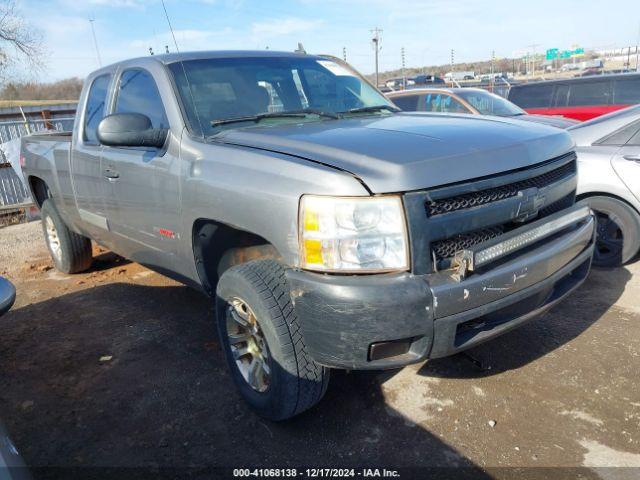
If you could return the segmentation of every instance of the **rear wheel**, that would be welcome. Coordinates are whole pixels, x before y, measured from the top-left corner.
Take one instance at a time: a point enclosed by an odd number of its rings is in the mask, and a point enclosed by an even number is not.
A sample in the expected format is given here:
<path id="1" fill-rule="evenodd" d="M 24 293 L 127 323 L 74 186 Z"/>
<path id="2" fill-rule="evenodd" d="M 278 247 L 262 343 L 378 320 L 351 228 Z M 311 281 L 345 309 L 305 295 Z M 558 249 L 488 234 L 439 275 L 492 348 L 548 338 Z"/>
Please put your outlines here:
<path id="1" fill-rule="evenodd" d="M 46 199 L 43 203 L 41 209 L 41 213 L 44 238 L 56 269 L 64 273 L 76 273 L 81 272 L 89 268 L 92 262 L 92 251 L 90 239 L 76 233 L 69 229 L 60 216 L 54 204 L 51 199 Z"/>
<path id="2" fill-rule="evenodd" d="M 616 267 L 629 261 L 640 251 L 640 215 L 630 206 L 624 202 L 613 197 L 599 196 L 583 198 L 579 203 L 590 206 L 595 212 L 597 219 L 597 230 L 596 247 L 594 253 L 593 264 L 602 267 Z"/>
<path id="3" fill-rule="evenodd" d="M 292 304 L 284 268 L 280 263 L 270 260 L 257 260 L 233 267 L 225 272 L 218 283 L 216 295 L 216 308 L 218 328 L 221 343 L 235 383 L 244 399 L 262 416 L 271 420 L 283 420 L 294 416 L 310 408 L 320 401 L 326 390 L 329 378 L 329 370 L 313 361 L 307 352 L 300 330 L 299 322 Z"/>

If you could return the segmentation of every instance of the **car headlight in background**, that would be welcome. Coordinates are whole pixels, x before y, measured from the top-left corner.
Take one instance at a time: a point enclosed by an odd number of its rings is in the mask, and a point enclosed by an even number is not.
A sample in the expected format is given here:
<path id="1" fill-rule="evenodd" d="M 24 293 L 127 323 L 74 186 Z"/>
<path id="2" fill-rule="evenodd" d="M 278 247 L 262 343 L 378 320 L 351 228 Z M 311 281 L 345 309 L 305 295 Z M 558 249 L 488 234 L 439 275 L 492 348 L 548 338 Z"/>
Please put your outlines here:
<path id="1" fill-rule="evenodd" d="M 328 272 L 340 272 L 369 273 L 407 270 L 409 266 L 408 244 L 405 218 L 401 198 L 397 196 L 365 197 L 334 197 L 306 195 L 301 197 L 300 210 L 300 245 L 301 267 L 305 269 Z"/>

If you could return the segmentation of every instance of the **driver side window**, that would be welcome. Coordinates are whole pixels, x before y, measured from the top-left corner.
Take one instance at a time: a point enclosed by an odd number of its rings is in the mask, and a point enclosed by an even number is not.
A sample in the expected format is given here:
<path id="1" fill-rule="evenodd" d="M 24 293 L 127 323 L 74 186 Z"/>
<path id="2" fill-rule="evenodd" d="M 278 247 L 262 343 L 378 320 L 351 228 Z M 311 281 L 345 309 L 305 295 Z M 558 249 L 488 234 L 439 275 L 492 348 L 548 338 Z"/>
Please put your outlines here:
<path id="1" fill-rule="evenodd" d="M 150 73 L 141 69 L 131 69 L 123 71 L 120 77 L 116 102 L 115 113 L 137 113 L 145 115 L 150 119 L 153 128 L 169 128 L 169 125 L 161 97 L 156 84 Z"/>

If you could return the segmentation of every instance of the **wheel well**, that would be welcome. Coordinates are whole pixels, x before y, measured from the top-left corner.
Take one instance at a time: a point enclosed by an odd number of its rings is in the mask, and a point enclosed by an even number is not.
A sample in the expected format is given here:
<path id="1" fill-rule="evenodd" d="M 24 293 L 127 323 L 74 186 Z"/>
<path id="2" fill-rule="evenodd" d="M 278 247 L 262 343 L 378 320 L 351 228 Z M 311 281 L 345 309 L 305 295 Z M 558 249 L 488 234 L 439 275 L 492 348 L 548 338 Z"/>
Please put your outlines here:
<path id="1" fill-rule="evenodd" d="M 33 198 L 39 208 L 41 208 L 45 200 L 50 197 L 49 193 L 49 189 L 45 181 L 39 178 L 40 177 L 30 176 L 28 181 L 34 198 Z"/>
<path id="2" fill-rule="evenodd" d="M 636 214 L 640 215 L 640 211 L 636 208 L 629 202 L 623 198 L 614 194 L 606 192 L 587 192 L 576 196 L 576 202 L 590 197 L 599 196 L 607 197 L 615 199 L 624 203 L 634 210 Z"/>
<path id="3" fill-rule="evenodd" d="M 218 280 L 223 272 L 235 265 L 258 259 L 282 259 L 273 245 L 261 236 L 209 219 L 199 219 L 193 225 L 193 250 L 197 271 L 204 289 L 209 293 L 214 292 Z"/>

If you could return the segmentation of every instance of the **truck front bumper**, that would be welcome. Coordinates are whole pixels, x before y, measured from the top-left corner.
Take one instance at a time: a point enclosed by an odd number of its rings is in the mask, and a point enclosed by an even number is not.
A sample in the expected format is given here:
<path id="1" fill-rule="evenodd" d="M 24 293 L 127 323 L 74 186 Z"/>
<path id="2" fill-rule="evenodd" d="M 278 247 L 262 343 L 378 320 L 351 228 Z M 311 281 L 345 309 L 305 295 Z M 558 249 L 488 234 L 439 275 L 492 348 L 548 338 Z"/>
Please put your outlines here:
<path id="1" fill-rule="evenodd" d="M 420 275 L 405 273 L 378 275 L 326 275 L 297 270 L 288 270 L 292 299 L 299 317 L 304 340 L 310 354 L 318 363 L 331 367 L 349 369 L 376 369 L 395 368 L 427 359 L 448 356 L 500 335 L 544 312 L 580 285 L 589 273 L 594 246 L 595 218 L 590 216 L 560 233 L 506 258 L 489 268 L 479 269 L 464 279 L 457 278 L 449 272 Z"/>

